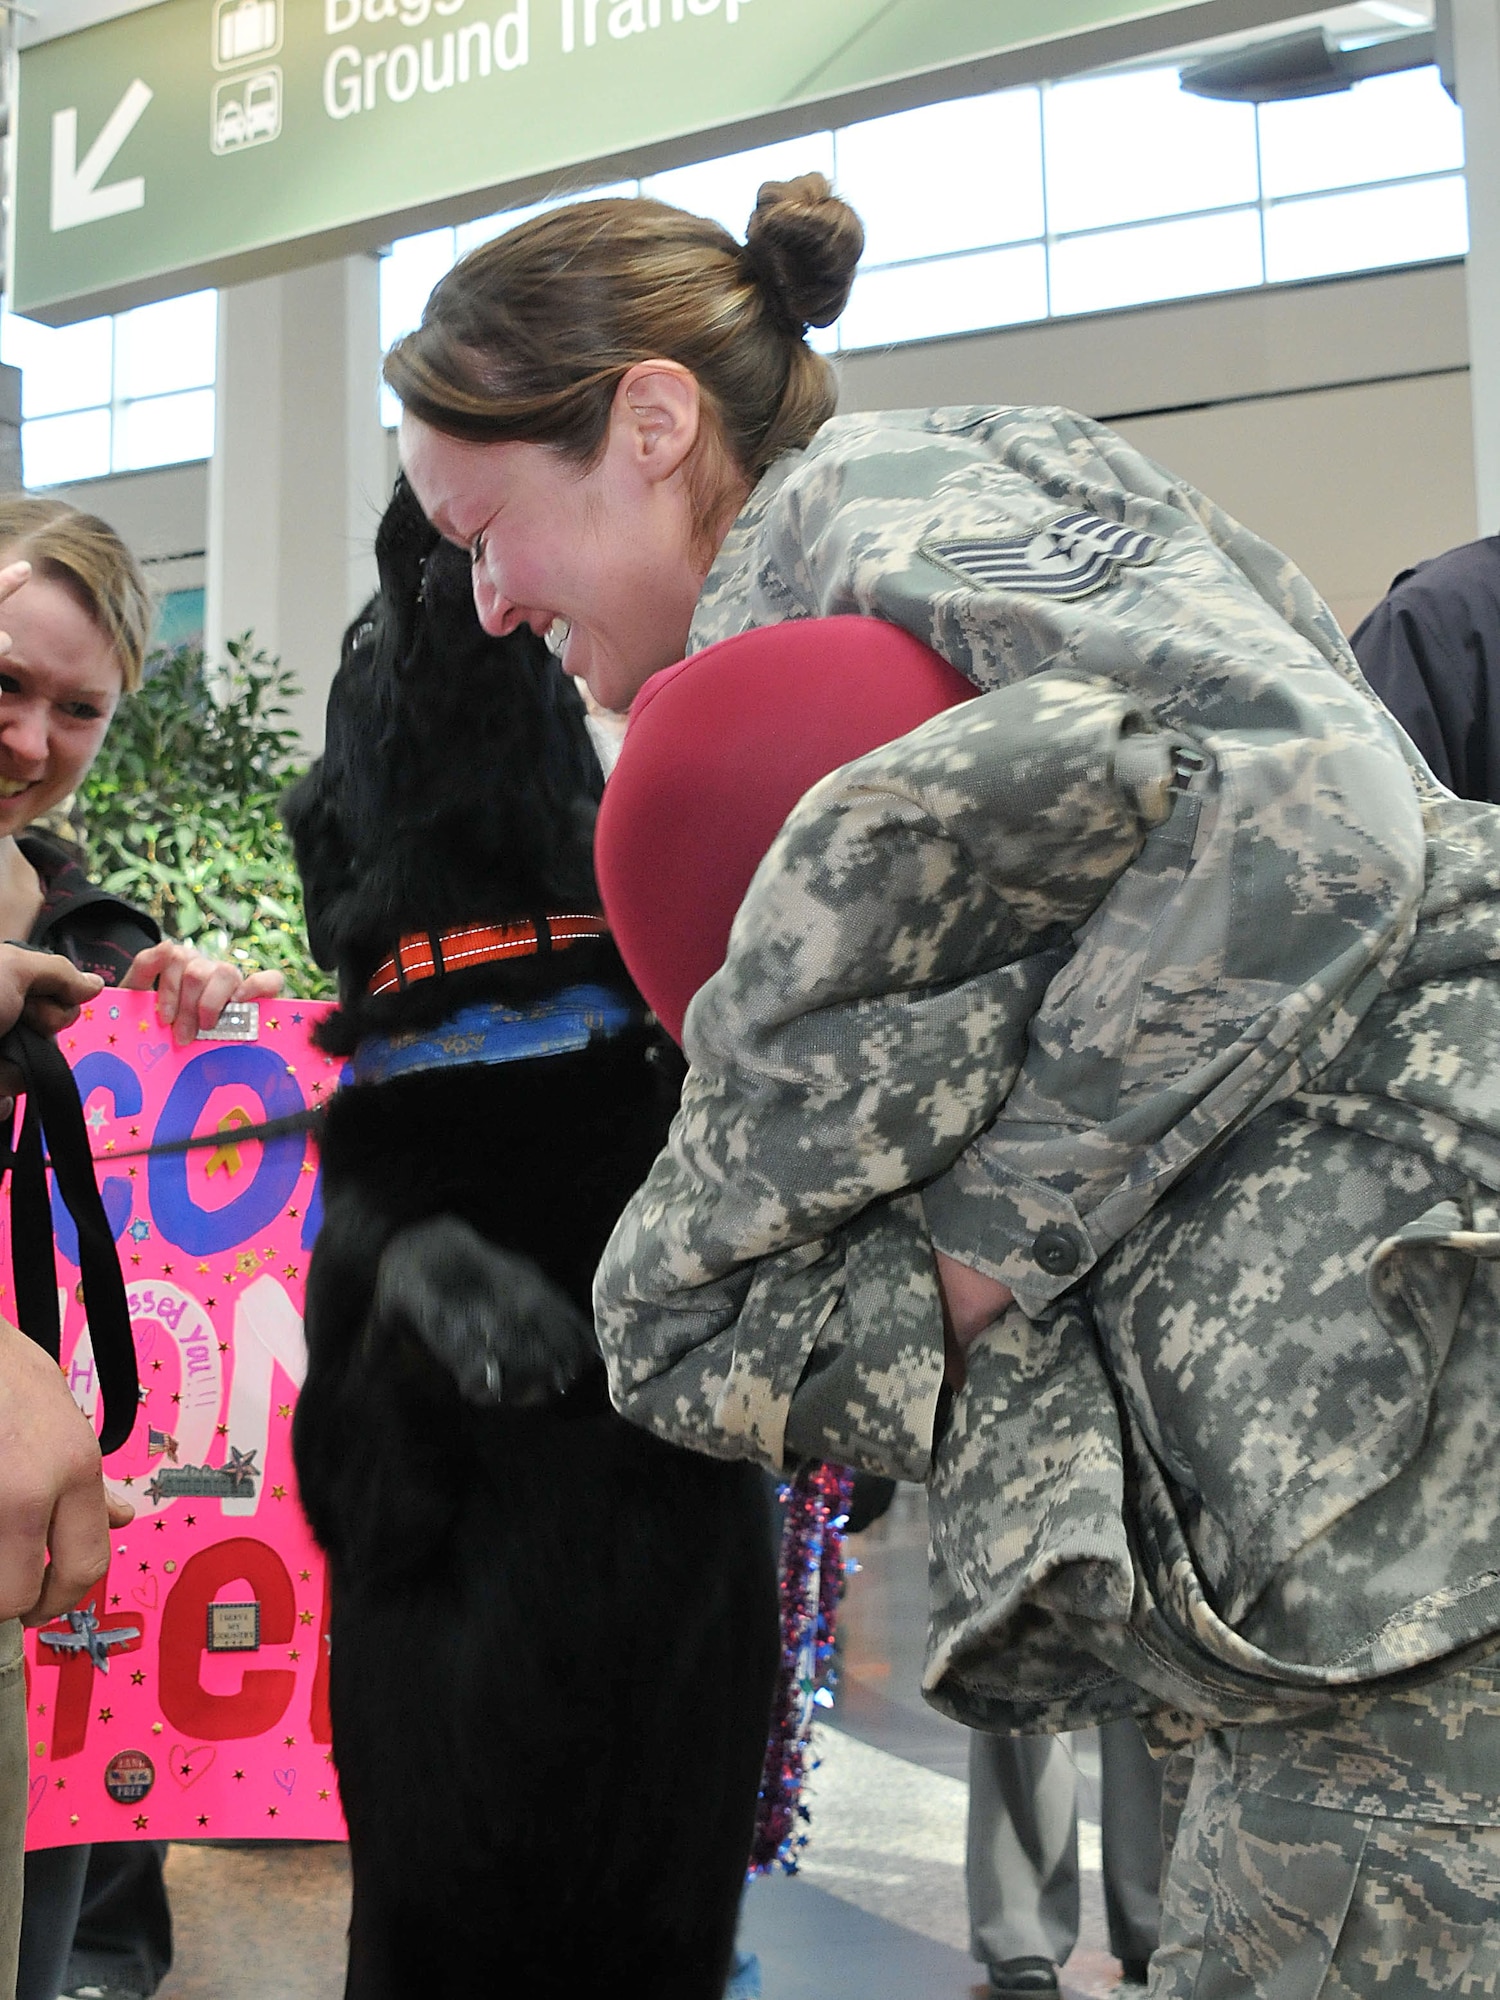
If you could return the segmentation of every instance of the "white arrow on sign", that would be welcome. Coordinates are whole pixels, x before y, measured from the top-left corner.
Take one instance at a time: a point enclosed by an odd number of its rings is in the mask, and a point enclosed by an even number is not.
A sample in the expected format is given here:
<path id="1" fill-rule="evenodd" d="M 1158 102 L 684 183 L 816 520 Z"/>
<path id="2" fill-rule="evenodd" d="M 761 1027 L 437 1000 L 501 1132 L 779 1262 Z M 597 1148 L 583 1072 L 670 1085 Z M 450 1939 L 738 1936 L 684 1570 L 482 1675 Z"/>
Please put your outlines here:
<path id="1" fill-rule="evenodd" d="M 145 180 L 139 175 L 100 188 L 99 182 L 152 99 L 154 93 L 141 79 L 134 79 L 80 163 L 77 156 L 77 107 L 68 107 L 52 115 L 51 229 L 53 233 L 141 208 L 145 202 Z"/>

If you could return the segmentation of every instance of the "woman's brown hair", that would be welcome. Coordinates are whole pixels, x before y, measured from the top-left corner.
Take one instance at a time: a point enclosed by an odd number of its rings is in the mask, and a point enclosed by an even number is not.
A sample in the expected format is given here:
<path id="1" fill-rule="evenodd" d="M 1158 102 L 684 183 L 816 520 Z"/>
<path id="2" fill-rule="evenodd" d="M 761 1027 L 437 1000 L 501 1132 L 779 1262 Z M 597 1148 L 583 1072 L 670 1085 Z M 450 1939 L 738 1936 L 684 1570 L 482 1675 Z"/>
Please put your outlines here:
<path id="1" fill-rule="evenodd" d="M 439 432 L 471 442 L 543 441 L 585 465 L 601 450 L 617 383 L 635 362 L 655 358 L 673 359 L 693 372 L 720 440 L 738 473 L 753 481 L 781 453 L 805 445 L 836 406 L 837 386 L 832 368 L 804 339 L 808 325 L 830 325 L 845 305 L 863 243 L 863 227 L 822 175 L 763 185 L 742 246 L 716 222 L 647 199 L 583 201 L 536 217 L 471 252 L 434 289 L 419 328 L 394 345 L 385 362 L 385 379 L 410 414 Z"/>
<path id="2" fill-rule="evenodd" d="M 0 497 L 0 564 L 28 560 L 37 578 L 56 582 L 69 591 L 109 641 L 119 661 L 126 691 L 140 686 L 153 615 L 151 594 L 134 556 L 107 522 L 61 501 L 27 497 Z M 5 623 L 0 605 L 0 629 Z"/>

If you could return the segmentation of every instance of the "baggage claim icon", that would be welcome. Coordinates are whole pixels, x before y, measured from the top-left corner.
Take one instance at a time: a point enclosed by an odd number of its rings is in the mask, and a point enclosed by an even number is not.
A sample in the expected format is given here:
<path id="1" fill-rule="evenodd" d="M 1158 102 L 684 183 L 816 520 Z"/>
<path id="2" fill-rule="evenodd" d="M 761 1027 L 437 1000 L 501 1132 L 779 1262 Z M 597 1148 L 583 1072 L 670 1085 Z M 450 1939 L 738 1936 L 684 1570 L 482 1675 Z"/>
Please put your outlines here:
<path id="1" fill-rule="evenodd" d="M 283 0 L 216 0 L 212 20 L 212 59 L 215 69 L 236 72 L 214 86 L 211 102 L 210 143 L 213 153 L 223 155 L 272 141 L 280 135 L 282 118 L 282 73 L 278 65 L 266 66 L 263 59 L 281 50 Z M 250 72 L 244 67 L 252 62 L 262 65 Z"/>

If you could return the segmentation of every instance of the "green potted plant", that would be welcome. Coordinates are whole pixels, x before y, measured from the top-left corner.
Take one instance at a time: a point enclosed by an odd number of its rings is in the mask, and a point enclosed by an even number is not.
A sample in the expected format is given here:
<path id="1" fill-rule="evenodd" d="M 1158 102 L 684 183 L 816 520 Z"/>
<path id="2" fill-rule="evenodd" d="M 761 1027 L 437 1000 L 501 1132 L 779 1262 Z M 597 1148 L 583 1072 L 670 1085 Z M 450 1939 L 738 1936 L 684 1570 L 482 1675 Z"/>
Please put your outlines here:
<path id="1" fill-rule="evenodd" d="M 300 771 L 288 704 L 296 689 L 292 675 L 246 636 L 228 644 L 228 663 L 210 672 L 201 649 L 187 646 L 153 656 L 143 688 L 122 702 L 65 830 L 85 846 L 90 871 L 102 886 L 151 911 L 166 932 L 213 954 L 283 971 L 292 995 L 326 997 L 334 986 L 308 955 L 300 883 L 279 810 L 279 796 Z"/>

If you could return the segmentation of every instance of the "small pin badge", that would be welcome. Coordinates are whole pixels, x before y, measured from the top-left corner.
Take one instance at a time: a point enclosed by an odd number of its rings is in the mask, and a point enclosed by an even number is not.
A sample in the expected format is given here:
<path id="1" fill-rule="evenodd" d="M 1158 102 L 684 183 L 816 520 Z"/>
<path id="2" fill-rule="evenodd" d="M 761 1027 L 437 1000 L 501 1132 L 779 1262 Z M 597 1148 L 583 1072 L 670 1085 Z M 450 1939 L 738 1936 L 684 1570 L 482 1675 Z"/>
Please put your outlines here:
<path id="1" fill-rule="evenodd" d="M 213 1028 L 199 1029 L 196 1039 L 202 1041 L 256 1042 L 259 1035 L 259 1003 L 252 1001 L 226 1004 Z"/>
<path id="2" fill-rule="evenodd" d="M 114 1801 L 123 1805 L 137 1804 L 147 1796 L 154 1784 L 155 1770 L 153 1761 L 143 1751 L 127 1749 L 113 1755 L 104 1767 L 103 1780 L 106 1791 Z"/>
<path id="3" fill-rule="evenodd" d="M 255 1464 L 256 1450 L 242 1451 L 230 1445 L 228 1462 L 222 1468 L 190 1465 L 159 1467 L 146 1489 L 147 1498 L 154 1504 L 181 1497 L 211 1497 L 252 1500 L 256 1493 L 255 1481 L 263 1475 Z"/>
<path id="4" fill-rule="evenodd" d="M 919 553 L 969 583 L 986 590 L 1011 590 L 1060 599 L 1078 599 L 1112 583 L 1122 567 L 1140 567 L 1156 559 L 1164 545 L 1160 538 L 1090 513 L 1067 514 L 1036 534 L 1010 537 L 969 537 L 922 543 Z"/>
<path id="5" fill-rule="evenodd" d="M 215 1602 L 208 1604 L 206 1649 L 211 1653 L 257 1651 L 260 1647 L 260 1605 L 258 1601 L 240 1602 Z"/>
<path id="6" fill-rule="evenodd" d="M 102 1626 L 92 1601 L 85 1609 L 75 1609 L 64 1614 L 63 1629 L 52 1628 L 38 1632 L 38 1642 L 55 1649 L 60 1654 L 86 1655 L 97 1671 L 108 1674 L 110 1665 L 109 1648 L 126 1645 L 141 1638 L 140 1627 L 122 1624 L 117 1620 L 107 1627 Z"/>

